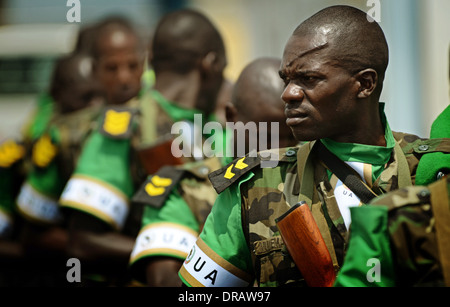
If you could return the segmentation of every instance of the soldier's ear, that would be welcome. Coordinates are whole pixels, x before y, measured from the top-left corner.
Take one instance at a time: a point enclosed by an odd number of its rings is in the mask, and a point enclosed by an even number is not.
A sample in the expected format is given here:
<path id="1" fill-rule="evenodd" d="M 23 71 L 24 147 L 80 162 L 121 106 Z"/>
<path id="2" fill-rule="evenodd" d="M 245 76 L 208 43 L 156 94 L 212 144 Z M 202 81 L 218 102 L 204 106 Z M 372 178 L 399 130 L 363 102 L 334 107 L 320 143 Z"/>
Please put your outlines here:
<path id="1" fill-rule="evenodd" d="M 218 58 L 218 54 L 216 52 L 210 51 L 212 52 L 208 52 L 201 60 L 201 69 L 205 74 L 209 74 L 215 71 Z"/>
<path id="2" fill-rule="evenodd" d="M 355 77 L 358 83 L 359 88 L 358 89 L 357 97 L 362 99 L 364 98 L 368 98 L 375 90 L 377 86 L 378 82 L 378 75 L 376 71 L 373 69 L 369 68 L 358 72 L 355 76 Z"/>

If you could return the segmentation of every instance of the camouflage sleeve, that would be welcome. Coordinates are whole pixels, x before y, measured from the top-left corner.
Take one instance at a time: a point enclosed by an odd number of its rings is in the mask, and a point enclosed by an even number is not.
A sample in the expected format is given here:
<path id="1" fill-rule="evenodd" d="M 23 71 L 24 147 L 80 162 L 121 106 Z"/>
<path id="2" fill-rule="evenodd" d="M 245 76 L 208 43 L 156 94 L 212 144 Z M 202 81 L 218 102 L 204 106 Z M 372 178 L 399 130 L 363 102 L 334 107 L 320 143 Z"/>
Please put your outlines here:
<path id="1" fill-rule="evenodd" d="M 436 236 L 434 225 L 434 221 L 430 199 L 430 192 L 428 188 L 420 186 L 413 186 L 406 189 L 401 189 L 387 195 L 376 200 L 372 205 L 379 206 L 387 206 L 389 211 L 389 231 L 394 265 L 397 277 L 396 282 L 396 286 L 418 286 L 432 283 L 438 280 L 442 280 L 442 275 L 439 265 L 439 255 L 437 247 Z"/>
<path id="2" fill-rule="evenodd" d="M 349 246 L 343 266 L 336 283 L 337 286 L 362 285 L 414 286 L 439 284 L 442 279 L 442 274 L 439 267 L 439 257 L 430 201 L 430 192 L 428 188 L 420 186 L 410 186 L 377 198 L 367 207 L 354 208 L 352 212 L 352 222 Z M 366 275 L 371 269 L 376 275 L 376 267 L 365 266 L 370 257 L 375 259 L 373 263 L 378 264 L 381 269 L 379 276 L 381 283 L 373 282 L 368 284 Z M 379 214 L 377 227 L 370 228 L 376 217 L 373 213 L 382 210 L 386 213 Z M 353 214 L 366 209 L 366 215 L 353 220 Z M 385 228 L 387 224 L 387 232 L 381 236 L 379 230 Z M 384 248 L 376 244 L 382 240 L 390 243 L 384 243 Z M 389 271 L 384 270 L 387 266 Z M 363 225 L 359 225 L 362 220 Z"/>
<path id="3" fill-rule="evenodd" d="M 241 218 L 241 198 L 238 183 L 231 186 L 219 195 L 206 222 L 202 232 L 180 270 L 179 275 L 183 282 L 188 286 L 229 287 L 243 287 L 252 285 L 253 277 L 251 257 L 243 232 Z"/>
<path id="4" fill-rule="evenodd" d="M 130 169 L 130 150 L 131 142 L 130 138 L 120 139 L 109 138 L 98 131 L 93 131 L 87 140 L 83 148 L 74 173 L 69 180 L 62 193 L 60 200 L 61 206 L 82 211 L 90 214 L 105 222 L 118 230 L 122 229 L 129 211 L 129 200 L 134 190 Z"/>

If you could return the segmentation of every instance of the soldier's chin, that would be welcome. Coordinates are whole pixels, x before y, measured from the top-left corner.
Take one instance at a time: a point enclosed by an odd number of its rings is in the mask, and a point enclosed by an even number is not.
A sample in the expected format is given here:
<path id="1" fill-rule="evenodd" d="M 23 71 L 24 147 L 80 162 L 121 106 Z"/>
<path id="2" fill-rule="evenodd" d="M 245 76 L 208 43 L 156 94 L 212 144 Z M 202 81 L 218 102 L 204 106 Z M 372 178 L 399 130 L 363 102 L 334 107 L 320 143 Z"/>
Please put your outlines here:
<path id="1" fill-rule="evenodd" d="M 297 141 L 302 142 L 312 141 L 316 140 L 320 138 L 316 133 L 305 131 L 305 129 L 293 127 L 291 127 L 292 132 L 294 136 Z"/>
<path id="2" fill-rule="evenodd" d="M 112 103 L 117 105 L 118 104 L 123 104 L 127 102 L 133 98 L 137 96 L 137 92 L 127 92 L 125 93 L 121 93 L 115 96 L 115 97 L 112 102 Z"/>

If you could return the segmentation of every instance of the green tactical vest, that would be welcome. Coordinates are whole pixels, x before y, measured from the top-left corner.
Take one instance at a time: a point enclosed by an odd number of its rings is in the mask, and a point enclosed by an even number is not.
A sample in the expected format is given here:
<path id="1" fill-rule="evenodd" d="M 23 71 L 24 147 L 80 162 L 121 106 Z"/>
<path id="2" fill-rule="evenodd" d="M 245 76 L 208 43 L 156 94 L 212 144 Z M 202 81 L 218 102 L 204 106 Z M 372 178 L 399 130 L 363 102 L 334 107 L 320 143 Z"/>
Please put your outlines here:
<path id="1" fill-rule="evenodd" d="M 318 159 L 313 149 L 314 141 L 282 152 L 278 166 L 274 168 L 254 168 L 255 177 L 241 185 L 243 227 L 252 257 L 257 282 L 261 286 L 302 286 L 306 284 L 288 252 L 278 230 L 275 219 L 279 217 L 300 200 L 305 200 L 313 211 L 317 223 L 332 257 L 335 270 L 338 271 L 343 261 L 348 242 L 348 233 L 341 215 L 325 168 Z M 450 139 L 422 139 L 413 135 L 393 132 L 394 137 L 397 142 L 390 159 L 381 175 L 374 183 L 372 189 L 378 195 L 406 186 L 414 184 L 416 170 L 420 159 L 423 154 L 433 152 L 450 152 Z"/>

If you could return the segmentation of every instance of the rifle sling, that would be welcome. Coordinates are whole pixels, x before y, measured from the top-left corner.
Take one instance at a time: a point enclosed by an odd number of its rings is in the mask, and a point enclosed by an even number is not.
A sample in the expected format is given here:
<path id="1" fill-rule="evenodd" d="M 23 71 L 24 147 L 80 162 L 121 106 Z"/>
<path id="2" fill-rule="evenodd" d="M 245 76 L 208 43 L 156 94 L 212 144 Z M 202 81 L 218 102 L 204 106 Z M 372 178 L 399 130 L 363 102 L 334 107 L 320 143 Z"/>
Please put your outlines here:
<path id="1" fill-rule="evenodd" d="M 322 161 L 350 190 L 356 194 L 362 203 L 366 204 L 370 202 L 373 198 L 377 196 L 361 179 L 359 175 L 353 169 L 340 159 L 332 153 L 319 141 L 317 143 L 317 152 L 319 157 Z"/>

